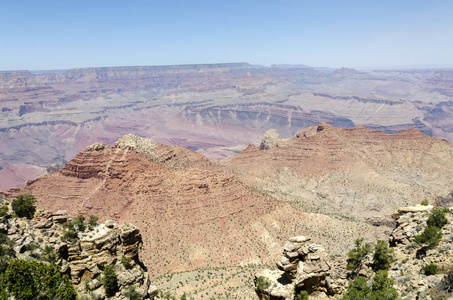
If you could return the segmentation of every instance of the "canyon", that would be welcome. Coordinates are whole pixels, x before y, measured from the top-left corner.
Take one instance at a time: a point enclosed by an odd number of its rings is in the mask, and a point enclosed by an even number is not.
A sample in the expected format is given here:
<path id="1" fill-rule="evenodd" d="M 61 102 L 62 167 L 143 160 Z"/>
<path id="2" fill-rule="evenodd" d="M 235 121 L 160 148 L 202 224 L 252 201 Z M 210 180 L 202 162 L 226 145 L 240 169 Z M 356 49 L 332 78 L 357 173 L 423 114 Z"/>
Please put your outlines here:
<path id="1" fill-rule="evenodd" d="M 149 268 L 148 272 L 153 285 L 176 292 L 179 296 L 185 292 L 198 298 L 197 291 L 205 291 L 206 295 L 237 299 L 251 299 L 255 297 L 251 283 L 251 270 L 277 261 L 287 237 L 300 235 L 309 236 L 314 243 L 323 245 L 331 255 L 344 256 L 359 236 L 370 242 L 388 238 L 395 225 L 392 215 L 399 207 L 413 205 L 425 199 L 432 201 L 451 192 L 452 180 L 453 144 L 445 139 L 427 136 L 415 127 L 392 134 L 363 127 L 341 128 L 322 122 L 317 125 L 299 130 L 291 138 L 281 138 L 275 130 L 266 131 L 259 147 L 250 145 L 228 160 L 216 162 L 199 153 L 180 146 L 163 144 L 153 140 L 129 134 L 122 137 L 112 144 L 97 142 L 85 148 L 59 170 L 29 181 L 25 187 L 8 189 L 0 195 L 9 200 L 20 194 L 32 194 L 36 196 L 38 207 L 50 210 L 66 209 L 70 216 L 97 214 L 102 222 L 110 218 L 119 224 L 132 223 L 140 229 L 143 240 L 141 258 Z M 206 271 L 212 279 L 201 283 L 195 280 Z M 244 277 L 243 282 L 234 280 L 235 276 Z M 229 278 L 214 277 L 213 273 Z M 192 283 L 182 285 L 182 280 Z"/>
<path id="2" fill-rule="evenodd" d="M 283 138 L 290 138 L 300 129 L 326 122 L 336 127 L 353 127 L 359 125 L 392 133 L 415 126 L 426 134 L 452 140 L 452 119 L 453 71 L 446 69 L 361 71 L 350 69 L 313 68 L 306 66 L 259 66 L 246 63 L 229 64 L 92 68 L 49 71 L 0 71 L 0 190 L 23 186 L 29 180 L 62 166 L 86 147 L 96 142 L 104 142 L 111 145 L 123 135 L 134 134 L 166 144 L 183 146 L 204 155 L 213 161 L 229 159 L 250 144 L 259 145 L 261 134 L 274 127 Z"/>

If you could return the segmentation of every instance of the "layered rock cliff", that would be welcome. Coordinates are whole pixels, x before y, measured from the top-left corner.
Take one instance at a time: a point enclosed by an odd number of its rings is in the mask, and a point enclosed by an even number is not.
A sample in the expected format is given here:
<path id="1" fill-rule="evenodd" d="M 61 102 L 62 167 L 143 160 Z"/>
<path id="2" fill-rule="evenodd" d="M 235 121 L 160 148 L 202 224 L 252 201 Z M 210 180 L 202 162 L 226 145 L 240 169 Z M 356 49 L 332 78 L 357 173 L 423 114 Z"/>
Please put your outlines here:
<path id="1" fill-rule="evenodd" d="M 130 224 L 117 225 L 110 221 L 105 224 L 91 225 L 82 231 L 76 232 L 77 238 L 68 239 L 65 233 L 69 230 L 64 226 L 72 222 L 65 211 L 50 212 L 43 210 L 38 210 L 33 219 L 29 220 L 13 217 L 10 212 L 1 218 L 0 232 L 5 233 L 9 239 L 13 242 L 14 256 L 26 260 L 52 257 L 52 261 L 60 266 L 62 273 L 68 275 L 80 298 L 86 297 L 92 299 L 105 299 L 106 295 L 102 280 L 104 276 L 103 271 L 107 266 L 113 266 L 117 277 L 118 288 L 110 299 L 124 299 L 126 291 L 133 289 L 140 299 L 154 299 L 158 291 L 156 287 L 151 285 L 146 269 L 138 256 L 142 245 L 142 240 L 139 228 Z M 8 202 L 0 199 L 2 205 L 11 206 Z"/>
<path id="2" fill-rule="evenodd" d="M 447 194 L 453 183 L 453 172 L 449 166 L 453 164 L 453 143 L 444 140 L 427 136 L 414 128 L 390 134 L 375 130 L 370 130 L 362 126 L 351 128 L 338 128 L 321 122 L 317 127 L 308 128 L 295 134 L 291 139 L 284 143 L 279 139 L 275 132 L 264 136 L 261 149 L 252 145 L 225 163 L 238 173 L 240 177 L 272 193 L 281 200 L 301 203 L 306 210 L 361 218 L 373 224 L 392 224 L 391 215 L 399 207 L 417 203 L 424 199 Z"/>
<path id="3" fill-rule="evenodd" d="M 431 205 L 417 205 L 408 207 L 401 207 L 394 215 L 397 225 L 389 237 L 393 258 L 388 273 L 393 285 L 401 299 L 451 299 L 453 295 L 453 228 L 451 208 L 444 210 L 446 224 L 440 230 L 440 240 L 431 246 L 416 241 L 416 237 L 422 234 L 428 226 L 428 221 L 435 211 L 442 211 Z M 255 282 L 256 292 L 260 299 L 267 300 L 289 300 L 294 299 L 295 295 L 302 290 L 311 295 L 309 299 L 328 299 L 328 295 L 341 295 L 345 293 L 349 284 L 357 276 L 361 276 L 367 279 L 369 287 L 374 273 L 371 269 L 372 261 L 370 254 L 363 258 L 363 264 L 354 277 L 347 269 L 347 257 L 335 257 L 335 260 L 320 246 L 310 242 L 309 238 L 298 236 L 289 239 L 283 250 L 283 256 L 277 263 L 278 270 L 263 269 L 255 274 Z"/>

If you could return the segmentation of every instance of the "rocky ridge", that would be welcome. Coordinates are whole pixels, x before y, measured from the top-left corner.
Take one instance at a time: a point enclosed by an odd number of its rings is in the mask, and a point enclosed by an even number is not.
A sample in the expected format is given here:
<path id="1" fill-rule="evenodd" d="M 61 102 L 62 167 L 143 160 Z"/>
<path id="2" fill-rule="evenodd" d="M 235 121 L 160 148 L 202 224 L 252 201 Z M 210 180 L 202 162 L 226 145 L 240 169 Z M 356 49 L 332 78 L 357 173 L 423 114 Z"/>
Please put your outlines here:
<path id="1" fill-rule="evenodd" d="M 61 267 L 61 273 L 68 275 L 80 298 L 86 297 L 90 299 L 105 299 L 106 295 L 102 282 L 104 268 L 109 265 L 115 266 L 118 282 L 118 289 L 115 295 L 108 299 L 126 299 L 124 293 L 132 286 L 141 299 L 154 299 L 158 292 L 157 287 L 150 285 L 150 279 L 139 257 L 142 241 L 140 230 L 136 226 L 129 224 L 118 225 L 110 221 L 78 233 L 79 238 L 74 241 L 69 241 L 64 238 L 64 225 L 71 221 L 66 211 L 49 212 L 41 209 L 37 211 L 31 220 L 14 217 L 9 213 L 1 219 L 0 232 L 5 233 L 9 239 L 13 242 L 15 257 L 26 260 L 35 259 L 40 259 L 44 252 L 44 245 L 51 248 L 51 251 L 55 253 L 55 263 Z M 130 266 L 126 267 L 122 262 L 124 257 L 130 258 Z M 3 205 L 10 206 L 9 202 L 0 199 Z"/>
<path id="2" fill-rule="evenodd" d="M 101 143 L 94 143 L 76 156 L 59 171 L 31 181 L 23 189 L 11 189 L 3 195 L 10 200 L 19 194 L 27 193 L 35 195 L 38 201 L 38 206 L 47 209 L 66 209 L 71 216 L 94 214 L 100 216 L 101 220 L 112 219 L 119 223 L 132 222 L 141 228 L 145 247 L 141 255 L 147 265 L 154 265 L 149 274 L 154 278 L 169 272 L 186 271 L 203 268 L 266 263 L 277 256 L 284 241 L 280 237 L 291 235 L 297 229 L 309 230 L 312 239 L 323 244 L 335 253 L 342 253 L 357 234 L 372 239 L 382 236 L 386 228 L 376 228 L 366 223 L 308 212 L 277 201 L 270 195 L 250 185 L 224 166 L 208 161 L 204 156 L 178 146 L 168 146 L 128 134 L 112 146 Z M 340 233 L 347 233 L 347 237 L 337 242 Z M 170 261 L 161 257 L 173 257 Z"/>
<path id="3" fill-rule="evenodd" d="M 370 130 L 362 126 L 351 128 L 336 128 L 324 122 L 318 125 L 298 132 L 282 145 L 276 132 L 269 133 L 264 136 L 261 149 L 252 145 L 223 164 L 231 168 L 242 179 L 271 193 L 280 200 L 303 204 L 303 209 L 330 214 L 340 214 L 344 216 L 361 218 L 372 224 L 392 224 L 391 215 L 399 207 L 418 203 L 426 197 L 434 197 L 447 194 L 453 182 L 453 172 L 448 166 L 453 165 L 453 143 L 444 140 L 427 136 L 415 128 L 390 134 L 375 130 Z"/>
<path id="4" fill-rule="evenodd" d="M 430 249 L 414 242 L 414 238 L 422 233 L 427 226 L 427 221 L 435 206 L 429 205 L 418 205 L 407 207 L 402 207 L 394 215 L 396 226 L 389 238 L 389 243 L 394 252 L 394 260 L 390 267 L 388 275 L 394 281 L 394 285 L 401 299 L 450 299 L 453 295 L 453 215 L 450 208 L 446 215 L 448 222 L 441 230 L 442 237 L 438 245 Z M 255 274 L 256 294 L 263 300 L 294 300 L 295 291 L 304 290 L 311 294 L 310 299 L 329 299 L 329 297 L 341 295 L 345 292 L 348 285 L 347 279 L 350 274 L 346 267 L 347 261 L 346 257 L 338 258 L 332 261 L 329 254 L 321 247 L 310 242 L 308 237 L 298 236 L 289 239 L 283 250 L 283 256 L 277 264 L 278 270 L 263 269 Z M 371 280 L 373 273 L 371 269 L 372 261 L 371 254 L 365 258 L 362 268 L 357 274 Z M 425 274 L 425 267 L 431 263 L 437 266 L 438 274 Z M 264 287 L 261 282 L 268 282 Z"/>

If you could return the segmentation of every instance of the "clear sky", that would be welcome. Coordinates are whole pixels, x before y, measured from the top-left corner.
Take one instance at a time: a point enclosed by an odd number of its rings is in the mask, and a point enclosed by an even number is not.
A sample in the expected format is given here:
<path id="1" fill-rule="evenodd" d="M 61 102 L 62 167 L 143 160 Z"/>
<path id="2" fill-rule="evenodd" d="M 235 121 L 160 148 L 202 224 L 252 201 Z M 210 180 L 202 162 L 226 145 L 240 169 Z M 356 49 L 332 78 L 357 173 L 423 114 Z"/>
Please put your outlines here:
<path id="1" fill-rule="evenodd" d="M 34 70 L 100 66 L 156 65 L 229 62 L 246 62 L 265 65 L 276 64 L 306 64 L 312 66 L 349 67 L 426 66 L 453 67 L 453 0 L 330 0 L 239 0 L 220 1 L 176 0 L 109 0 L 0 0 L 0 70 L 30 69 Z"/>

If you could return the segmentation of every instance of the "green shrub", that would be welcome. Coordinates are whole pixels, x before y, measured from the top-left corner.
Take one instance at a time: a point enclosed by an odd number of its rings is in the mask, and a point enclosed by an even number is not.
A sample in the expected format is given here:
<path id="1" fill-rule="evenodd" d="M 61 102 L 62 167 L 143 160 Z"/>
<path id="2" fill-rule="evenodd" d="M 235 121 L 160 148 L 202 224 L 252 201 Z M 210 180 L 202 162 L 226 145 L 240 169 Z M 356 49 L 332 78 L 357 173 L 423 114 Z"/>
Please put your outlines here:
<path id="1" fill-rule="evenodd" d="M 16 299 L 30 300 L 35 299 L 61 299 L 72 300 L 77 298 L 76 292 L 66 275 L 62 275 L 60 271 L 60 267 L 52 264 L 48 265 L 36 261 L 14 260 L 6 269 L 1 278 L 0 289 L 4 292 L 7 297 L 13 297 Z"/>
<path id="2" fill-rule="evenodd" d="M 140 294 L 136 291 L 134 286 L 132 284 L 131 287 L 130 285 L 126 291 L 125 291 L 123 295 L 128 299 L 131 300 L 137 300 L 141 299 Z"/>
<path id="3" fill-rule="evenodd" d="M 376 273 L 373 279 L 372 286 L 372 295 L 371 299 L 390 299 L 398 299 L 398 294 L 395 288 L 393 288 L 394 281 L 388 278 L 388 270 L 380 270 L 376 272 Z"/>
<path id="4" fill-rule="evenodd" d="M 361 239 L 356 239 L 355 242 L 355 248 L 349 251 L 348 254 L 348 261 L 347 270 L 351 270 L 355 273 L 357 273 L 361 268 L 363 263 L 363 259 L 371 252 L 371 248 L 370 244 L 366 243 L 365 245 L 362 245 L 364 239 L 363 238 Z"/>
<path id="5" fill-rule="evenodd" d="M 371 293 L 371 289 L 367 284 L 367 280 L 363 277 L 359 276 L 356 280 L 352 281 L 349 283 L 347 292 L 343 295 L 342 299 L 345 300 L 365 299 L 369 299 L 369 297 Z"/>
<path id="6" fill-rule="evenodd" d="M 0 207 L 0 217 L 5 217 L 8 213 L 9 210 L 8 205 L 4 205 Z"/>
<path id="7" fill-rule="evenodd" d="M 103 274 L 102 282 L 107 296 L 111 296 L 114 295 L 118 288 L 117 275 L 116 276 L 115 266 L 113 265 L 109 265 L 105 267 Z"/>
<path id="8" fill-rule="evenodd" d="M 24 194 L 16 197 L 12 202 L 12 208 L 15 214 L 19 217 L 25 217 L 29 219 L 31 219 L 35 213 L 36 209 L 35 205 L 36 201 L 35 197 L 32 195 Z"/>
<path id="9" fill-rule="evenodd" d="M 342 300 L 357 300 L 361 299 L 378 300 L 393 300 L 398 298 L 398 294 L 395 288 L 393 288 L 393 280 L 388 278 L 388 272 L 385 270 L 380 270 L 376 272 L 370 287 L 368 285 L 367 280 L 363 277 L 359 277 L 359 278 L 349 283 L 347 292 L 343 295 Z"/>
<path id="10" fill-rule="evenodd" d="M 75 227 L 75 222 L 71 221 L 70 221 L 65 225 L 64 226 L 64 231 L 62 239 L 64 241 L 70 242 L 74 242 L 78 240 L 78 234 Z"/>
<path id="11" fill-rule="evenodd" d="M 387 242 L 382 240 L 379 240 L 376 245 L 375 248 L 373 258 L 373 270 L 375 271 L 384 270 L 388 270 L 391 264 L 394 260 L 394 250 L 390 248 L 389 247 Z"/>
<path id="12" fill-rule="evenodd" d="M 423 200 L 423 202 L 422 200 L 420 204 L 424 206 L 428 206 L 429 204 L 428 200 L 426 199 Z"/>
<path id="13" fill-rule="evenodd" d="M 180 300 L 188 300 L 186 293 L 184 292 L 182 296 L 181 295 Z"/>
<path id="14" fill-rule="evenodd" d="M 47 262 L 54 263 L 56 260 L 56 255 L 55 251 L 53 247 L 47 244 L 41 254 L 40 259 Z"/>
<path id="15" fill-rule="evenodd" d="M 434 208 L 433 208 L 427 222 L 428 227 L 437 227 L 441 229 L 444 225 L 448 223 L 448 221 L 446 217 L 445 216 L 448 211 L 449 213 L 449 209 L 445 208 L 436 207 Z"/>
<path id="16" fill-rule="evenodd" d="M 426 276 L 436 275 L 438 271 L 438 268 L 436 264 L 431 264 L 433 263 L 426 265 L 424 268 L 424 272 Z"/>
<path id="17" fill-rule="evenodd" d="M 259 291 L 263 291 L 269 287 L 271 283 L 270 283 L 269 279 L 263 276 L 260 276 L 256 278 L 256 284 L 255 282 L 256 290 Z"/>
<path id="18" fill-rule="evenodd" d="M 96 226 L 99 219 L 98 217 L 94 215 L 90 215 L 89 218 L 89 222 L 88 220 L 89 225 L 94 226 Z"/>
<path id="19" fill-rule="evenodd" d="M 308 300 L 309 298 L 309 293 L 305 290 L 298 290 L 300 291 L 295 291 L 295 295 L 294 300 Z"/>
<path id="20" fill-rule="evenodd" d="M 85 217 L 81 215 L 79 215 L 76 219 L 75 221 L 74 219 L 74 225 L 78 227 L 77 228 L 79 231 L 84 232 L 86 228 L 84 221 L 85 221 Z"/>
<path id="21" fill-rule="evenodd" d="M 425 244 L 428 248 L 432 249 L 439 244 L 440 241 L 442 237 L 442 233 L 439 227 L 431 226 L 425 229 L 422 234 L 415 236 L 414 241 L 418 244 Z"/>
<path id="22" fill-rule="evenodd" d="M 131 264 L 132 260 L 132 259 L 126 256 L 122 256 L 121 261 L 123 265 L 126 269 L 130 269 L 134 266 Z"/>
<path id="23" fill-rule="evenodd" d="M 2 233 L 0 233 L 0 274 L 4 272 L 12 258 L 16 257 L 15 256 L 15 252 L 13 248 L 13 244 L 6 234 Z"/>

